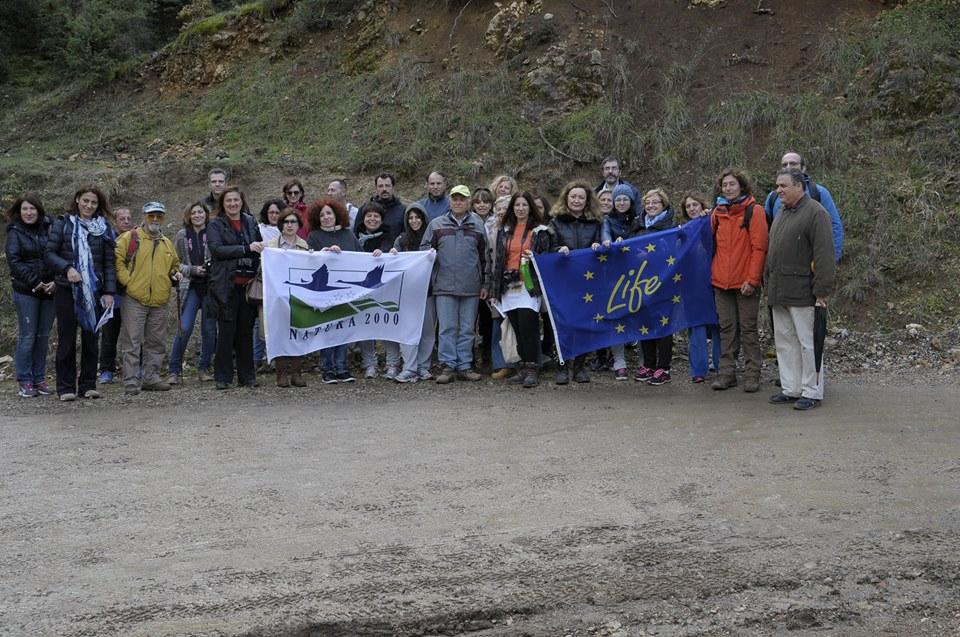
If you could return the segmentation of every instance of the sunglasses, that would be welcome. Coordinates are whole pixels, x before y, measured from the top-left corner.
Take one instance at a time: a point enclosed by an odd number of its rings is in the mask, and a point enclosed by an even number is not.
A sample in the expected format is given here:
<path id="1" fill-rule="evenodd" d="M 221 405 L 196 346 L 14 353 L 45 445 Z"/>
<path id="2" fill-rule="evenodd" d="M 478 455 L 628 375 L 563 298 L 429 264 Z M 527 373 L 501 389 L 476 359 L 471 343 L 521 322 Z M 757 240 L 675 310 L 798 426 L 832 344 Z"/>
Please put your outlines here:
<path id="1" fill-rule="evenodd" d="M 294 196 L 301 194 L 301 191 L 299 190 L 289 190 L 288 193 L 290 195 L 296 195 Z"/>
<path id="2" fill-rule="evenodd" d="M 295 224 L 299 225 L 299 221 L 296 219 L 284 219 L 283 222 L 285 224 Z"/>

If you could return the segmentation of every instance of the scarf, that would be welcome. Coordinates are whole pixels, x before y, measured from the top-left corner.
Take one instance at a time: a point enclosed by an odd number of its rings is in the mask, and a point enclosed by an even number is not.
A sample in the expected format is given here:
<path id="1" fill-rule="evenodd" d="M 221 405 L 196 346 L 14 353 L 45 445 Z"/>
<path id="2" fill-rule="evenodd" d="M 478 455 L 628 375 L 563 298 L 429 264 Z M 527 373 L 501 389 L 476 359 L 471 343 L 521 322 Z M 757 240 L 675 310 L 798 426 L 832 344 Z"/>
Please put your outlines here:
<path id="1" fill-rule="evenodd" d="M 378 246 L 384 233 L 383 231 L 378 229 L 378 230 L 371 233 L 367 233 L 362 230 L 358 232 L 357 237 L 359 242 L 362 247 L 363 251 L 373 252 Z M 377 242 L 368 250 L 366 244 L 374 240 Z"/>
<path id="2" fill-rule="evenodd" d="M 669 208 L 663 211 L 653 218 L 648 215 L 644 214 L 644 227 L 649 228 L 655 225 L 664 219 L 671 212 Z"/>
<path id="3" fill-rule="evenodd" d="M 197 232 L 193 227 L 189 227 L 186 233 L 186 241 L 191 265 L 198 266 L 203 264 L 205 260 L 207 243 L 206 230 L 205 228 Z"/>
<path id="4" fill-rule="evenodd" d="M 732 202 L 727 199 L 721 195 L 716 197 L 716 205 L 723 205 L 728 206 L 742 202 L 746 199 L 747 195 L 743 194 Z"/>
<path id="5" fill-rule="evenodd" d="M 89 235 L 102 236 L 108 229 L 103 217 L 98 216 L 88 220 L 82 218 L 78 215 L 71 215 L 70 219 L 73 224 L 72 245 L 75 261 L 75 266 L 81 277 L 81 282 L 72 286 L 75 312 L 82 329 L 90 332 L 94 331 L 97 323 L 97 300 L 100 282 L 96 273 L 88 239 Z"/>

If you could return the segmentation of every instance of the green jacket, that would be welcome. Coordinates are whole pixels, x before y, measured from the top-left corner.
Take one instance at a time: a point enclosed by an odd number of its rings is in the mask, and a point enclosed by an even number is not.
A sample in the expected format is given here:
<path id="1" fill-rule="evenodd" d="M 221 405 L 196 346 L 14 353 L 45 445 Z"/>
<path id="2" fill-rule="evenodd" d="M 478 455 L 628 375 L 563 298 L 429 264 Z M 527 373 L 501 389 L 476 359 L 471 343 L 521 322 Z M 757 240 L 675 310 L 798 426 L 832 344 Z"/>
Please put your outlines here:
<path id="1" fill-rule="evenodd" d="M 828 214 L 820 204 L 805 195 L 794 209 L 785 207 L 775 219 L 769 233 L 768 249 L 764 271 L 764 284 L 770 305 L 795 306 L 814 306 L 816 298 L 829 296 L 833 289 L 836 271 L 831 223 Z"/>

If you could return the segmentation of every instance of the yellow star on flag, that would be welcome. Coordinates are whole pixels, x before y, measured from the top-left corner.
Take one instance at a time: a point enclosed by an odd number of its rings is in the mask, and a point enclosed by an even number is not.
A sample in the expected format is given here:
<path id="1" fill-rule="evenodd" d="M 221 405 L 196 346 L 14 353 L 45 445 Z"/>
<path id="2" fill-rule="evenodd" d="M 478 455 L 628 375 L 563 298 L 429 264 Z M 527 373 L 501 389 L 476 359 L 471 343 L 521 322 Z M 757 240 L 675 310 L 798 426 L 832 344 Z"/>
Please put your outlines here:
<path id="1" fill-rule="evenodd" d="M 599 254 L 598 256 L 598 260 L 602 263 L 607 261 L 607 257 L 608 258 L 606 254 Z"/>
<path id="2" fill-rule="evenodd" d="M 645 326 L 641 326 L 640 330 L 639 330 L 642 335 L 646 335 L 649 333 L 649 329 Z"/>
<path id="3" fill-rule="evenodd" d="M 583 297 L 583 301 L 586 303 L 590 303 L 593 299 L 593 295 L 589 293 L 585 293 Z"/>
<path id="4" fill-rule="evenodd" d="M 593 317 L 595 321 L 596 322 L 600 323 L 603 319 L 603 316 L 598 313 Z"/>
<path id="5" fill-rule="evenodd" d="M 662 316 L 660 320 L 662 326 L 667 326 L 669 323 L 669 318 L 665 316 Z"/>
<path id="6" fill-rule="evenodd" d="M 626 253 L 626 252 L 630 252 L 630 246 L 625 246 L 627 245 L 620 247 L 621 252 Z"/>
<path id="7" fill-rule="evenodd" d="M 621 324 L 617 324 L 615 329 L 618 334 L 622 334 L 625 330 L 625 326 Z"/>
<path id="8" fill-rule="evenodd" d="M 593 280 L 594 276 L 594 274 L 592 271 L 589 271 L 585 272 L 584 277 L 587 280 Z"/>
<path id="9" fill-rule="evenodd" d="M 650 244 L 646 245 L 646 249 L 648 253 L 650 253 L 655 252 L 655 248 L 656 248 L 655 244 Z"/>
<path id="10" fill-rule="evenodd" d="M 672 279 L 675 283 L 679 283 L 682 279 L 682 276 L 679 272 L 672 277 Z"/>
<path id="11" fill-rule="evenodd" d="M 679 304 L 681 300 L 681 297 L 678 295 L 674 295 L 672 298 L 672 302 L 675 304 Z"/>
<path id="12" fill-rule="evenodd" d="M 671 256 L 666 259 L 667 264 L 671 266 L 674 265 L 674 264 L 676 260 L 673 256 Z"/>

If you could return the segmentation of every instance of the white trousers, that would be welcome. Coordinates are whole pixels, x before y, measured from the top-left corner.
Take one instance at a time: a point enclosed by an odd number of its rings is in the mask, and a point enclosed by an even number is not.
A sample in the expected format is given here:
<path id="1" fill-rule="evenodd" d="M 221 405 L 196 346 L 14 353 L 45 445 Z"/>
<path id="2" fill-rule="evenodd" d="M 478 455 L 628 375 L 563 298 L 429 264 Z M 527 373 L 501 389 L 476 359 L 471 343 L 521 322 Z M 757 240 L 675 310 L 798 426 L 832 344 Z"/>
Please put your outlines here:
<path id="1" fill-rule="evenodd" d="M 819 377 L 815 367 L 813 331 L 815 307 L 801 307 L 773 306 L 772 310 L 777 358 L 782 391 L 786 396 L 808 398 L 822 400 L 824 391 L 825 365 L 821 365 Z"/>

